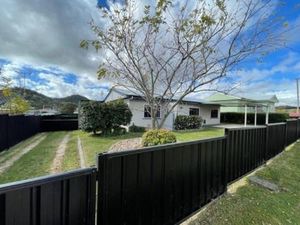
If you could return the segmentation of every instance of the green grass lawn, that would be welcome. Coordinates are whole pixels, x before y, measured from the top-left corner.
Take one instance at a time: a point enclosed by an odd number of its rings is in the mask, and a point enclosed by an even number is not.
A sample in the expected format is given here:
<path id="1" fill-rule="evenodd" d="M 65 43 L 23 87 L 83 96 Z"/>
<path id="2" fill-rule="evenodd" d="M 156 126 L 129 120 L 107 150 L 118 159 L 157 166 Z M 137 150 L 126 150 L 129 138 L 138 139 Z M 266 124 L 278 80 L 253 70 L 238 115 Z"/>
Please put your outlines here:
<path id="1" fill-rule="evenodd" d="M 90 133 L 86 133 L 81 131 L 77 131 L 76 130 L 75 135 L 79 135 L 79 136 L 81 140 L 87 166 L 91 166 L 96 164 L 96 158 L 97 154 L 104 152 L 109 150 L 110 146 L 111 146 L 115 143 L 121 140 L 132 138 L 140 137 L 143 135 L 140 133 L 128 133 L 124 135 L 116 136 L 102 136 L 94 135 Z"/>
<path id="2" fill-rule="evenodd" d="M 39 145 L 34 148 L 28 153 L 24 155 L 9 168 L 5 172 L 0 175 L 0 183 L 5 183 L 20 180 L 41 176 L 49 174 L 50 167 L 55 156 L 56 149 L 60 143 L 66 132 L 52 132 L 47 134 L 47 136 Z"/>
<path id="3" fill-rule="evenodd" d="M 217 225 L 226 224 L 236 225 L 247 224 L 268 224 L 273 225 L 300 224 L 300 143 L 296 143 L 294 147 L 290 150 L 285 152 L 265 168 L 257 172 L 256 175 L 262 178 L 270 181 L 280 186 L 281 191 L 277 193 L 272 192 L 255 185 L 247 183 L 247 185 L 239 188 L 235 194 L 226 194 L 210 206 L 202 213 L 201 213 L 196 221 L 190 223 L 190 225 L 211 224 Z"/>
<path id="4" fill-rule="evenodd" d="M 43 134 L 37 134 L 19 143 L 8 150 L 4 151 L 0 153 L 0 165 L 7 160 L 8 160 L 23 149 L 34 142 L 37 138 L 41 136 Z"/>
<path id="5" fill-rule="evenodd" d="M 197 130 L 195 131 L 191 130 L 187 131 L 174 131 L 175 134 L 177 138 L 177 141 L 181 142 L 186 141 L 191 141 L 215 137 L 224 136 L 224 129 L 218 128 L 214 128 L 206 127 L 201 130 Z"/>

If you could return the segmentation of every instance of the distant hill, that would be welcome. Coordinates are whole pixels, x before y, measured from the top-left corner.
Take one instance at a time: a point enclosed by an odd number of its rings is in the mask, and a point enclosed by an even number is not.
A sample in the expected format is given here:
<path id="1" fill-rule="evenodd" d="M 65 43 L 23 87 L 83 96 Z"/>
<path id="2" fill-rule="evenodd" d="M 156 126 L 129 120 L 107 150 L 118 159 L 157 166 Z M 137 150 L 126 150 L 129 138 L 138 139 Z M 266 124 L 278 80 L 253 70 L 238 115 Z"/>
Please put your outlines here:
<path id="1" fill-rule="evenodd" d="M 83 100 L 87 100 L 89 99 L 85 97 L 80 95 L 72 95 L 67 97 L 61 98 L 52 98 L 32 90 L 27 89 L 13 88 L 12 91 L 17 94 L 22 96 L 28 101 L 29 101 L 31 106 L 37 109 L 40 109 L 44 107 L 49 107 L 60 108 L 63 104 L 68 103 L 78 104 L 79 101 Z M 2 94 L 0 90 L 0 92 L 0 97 Z"/>

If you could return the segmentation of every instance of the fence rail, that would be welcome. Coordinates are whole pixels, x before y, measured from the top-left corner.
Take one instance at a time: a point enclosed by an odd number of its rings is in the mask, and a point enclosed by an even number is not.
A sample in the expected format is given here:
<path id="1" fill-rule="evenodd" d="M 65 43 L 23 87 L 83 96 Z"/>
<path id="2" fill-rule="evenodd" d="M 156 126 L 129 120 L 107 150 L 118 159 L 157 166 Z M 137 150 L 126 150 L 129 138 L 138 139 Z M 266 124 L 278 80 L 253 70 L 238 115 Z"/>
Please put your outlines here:
<path id="1" fill-rule="evenodd" d="M 0 225 L 34 225 L 41 224 L 45 225 L 49 224 L 62 225 L 95 225 L 95 207 L 96 191 L 95 187 L 96 181 L 96 169 L 92 168 L 75 171 L 58 175 L 49 176 L 25 181 L 8 184 L 4 185 L 0 185 Z"/>

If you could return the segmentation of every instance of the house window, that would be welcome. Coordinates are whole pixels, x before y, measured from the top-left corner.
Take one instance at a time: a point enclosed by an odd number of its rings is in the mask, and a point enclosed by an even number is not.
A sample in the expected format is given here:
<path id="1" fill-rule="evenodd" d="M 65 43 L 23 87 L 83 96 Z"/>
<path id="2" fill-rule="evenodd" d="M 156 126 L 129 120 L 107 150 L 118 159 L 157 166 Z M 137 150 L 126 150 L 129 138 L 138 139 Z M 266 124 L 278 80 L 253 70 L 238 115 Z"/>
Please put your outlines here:
<path id="1" fill-rule="evenodd" d="M 149 105 L 145 105 L 144 108 L 144 118 L 151 118 L 151 107 Z M 156 114 L 156 118 L 160 118 L 160 106 L 158 106 Z"/>
<path id="2" fill-rule="evenodd" d="M 218 110 L 217 109 L 213 109 L 212 111 L 211 109 L 211 118 L 218 118 Z"/>
<path id="3" fill-rule="evenodd" d="M 199 108 L 190 108 L 189 111 L 189 115 L 192 116 L 199 116 L 200 115 Z"/>

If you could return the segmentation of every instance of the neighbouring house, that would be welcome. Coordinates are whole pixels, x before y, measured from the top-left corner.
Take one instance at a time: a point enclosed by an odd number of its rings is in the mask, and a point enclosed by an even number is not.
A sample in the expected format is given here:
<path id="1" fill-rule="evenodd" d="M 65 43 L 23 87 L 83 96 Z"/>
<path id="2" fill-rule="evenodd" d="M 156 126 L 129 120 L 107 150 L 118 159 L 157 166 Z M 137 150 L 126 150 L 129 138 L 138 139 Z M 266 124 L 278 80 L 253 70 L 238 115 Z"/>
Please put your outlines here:
<path id="1" fill-rule="evenodd" d="M 217 103 L 211 103 L 207 101 L 193 98 L 186 98 L 179 104 L 178 104 L 167 118 L 163 128 L 174 130 L 174 121 L 177 115 L 187 115 L 200 116 L 203 120 L 205 125 L 213 125 L 220 124 L 220 105 Z M 149 112 L 149 107 L 143 97 L 135 93 L 128 90 L 121 89 L 114 87 L 109 92 L 104 100 L 106 102 L 107 102 L 119 99 L 123 99 L 128 105 L 133 115 L 132 118 L 131 124 L 135 124 L 136 126 L 140 126 L 148 128 L 152 127 L 151 126 L 151 116 Z M 157 117 L 160 118 L 166 110 L 167 106 L 162 104 L 159 109 Z M 176 99 L 173 100 L 175 103 Z M 171 101 L 169 108 L 172 103 Z"/>
<path id="2" fill-rule="evenodd" d="M 254 113 L 256 108 L 258 113 L 276 112 L 275 104 L 279 102 L 276 96 L 268 97 L 260 99 L 254 99 L 229 95 L 221 93 L 217 93 L 208 97 L 206 100 L 210 102 L 214 102 L 219 104 L 222 105 L 220 109 L 222 113 L 229 112 L 239 112 L 244 113 L 245 111 L 245 107 L 247 107 L 247 109 L 246 109 L 248 113 Z"/>

